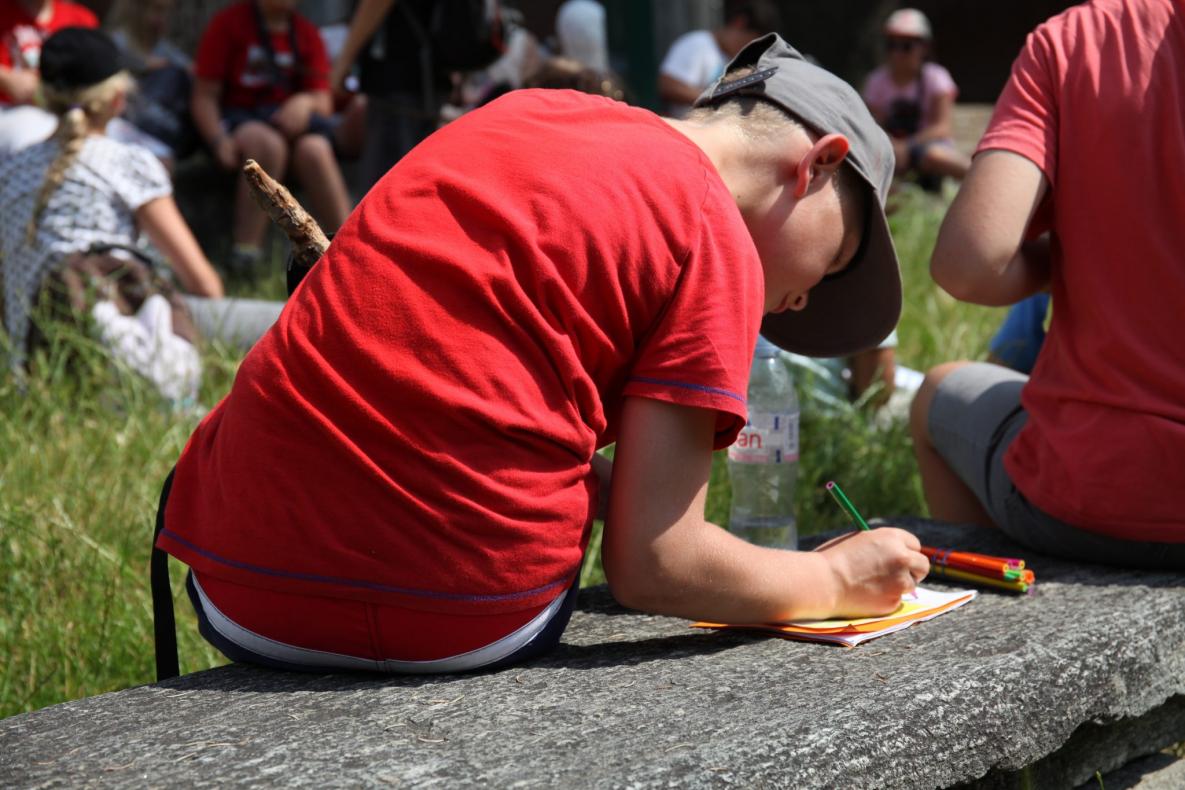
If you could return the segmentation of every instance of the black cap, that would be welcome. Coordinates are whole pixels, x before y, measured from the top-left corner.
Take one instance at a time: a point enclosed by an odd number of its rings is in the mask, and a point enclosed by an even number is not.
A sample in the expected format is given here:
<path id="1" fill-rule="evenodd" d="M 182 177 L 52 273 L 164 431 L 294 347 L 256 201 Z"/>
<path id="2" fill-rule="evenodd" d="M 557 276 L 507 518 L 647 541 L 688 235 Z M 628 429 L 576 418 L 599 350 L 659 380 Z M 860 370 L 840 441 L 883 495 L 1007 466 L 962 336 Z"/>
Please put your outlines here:
<path id="1" fill-rule="evenodd" d="M 694 106 L 711 106 L 737 95 L 756 97 L 778 105 L 819 134 L 841 133 L 851 144 L 845 160 L 868 190 L 869 203 L 862 241 L 856 257 L 843 272 L 812 287 L 806 309 L 766 315 L 760 332 L 783 349 L 811 356 L 841 356 L 874 347 L 893 331 L 901 314 L 902 292 L 899 266 L 883 208 L 893 176 L 896 161 L 890 140 L 872 117 L 858 93 L 845 80 L 809 62 L 778 35 L 771 33 L 749 43 L 730 63 L 724 75 L 698 98 Z M 729 80 L 727 70 L 750 65 L 756 70 L 745 77 Z"/>
<path id="2" fill-rule="evenodd" d="M 109 36 L 101 30 L 82 27 L 67 27 L 56 32 L 44 41 L 40 55 L 40 76 L 43 83 L 58 91 L 69 91 L 88 87 L 100 83 L 126 68 L 125 60 L 120 50 Z"/>

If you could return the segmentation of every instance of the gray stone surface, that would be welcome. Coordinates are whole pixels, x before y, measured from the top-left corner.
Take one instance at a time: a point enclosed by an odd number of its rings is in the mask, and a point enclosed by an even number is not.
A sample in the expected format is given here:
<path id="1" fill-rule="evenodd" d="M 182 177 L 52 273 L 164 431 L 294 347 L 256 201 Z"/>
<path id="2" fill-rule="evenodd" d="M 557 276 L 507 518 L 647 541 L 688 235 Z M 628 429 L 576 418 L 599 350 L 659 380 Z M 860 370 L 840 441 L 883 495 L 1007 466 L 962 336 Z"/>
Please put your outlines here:
<path id="1" fill-rule="evenodd" d="M 1185 737 L 1185 578 L 1172 574 L 1146 574 L 1069 564 L 1021 552 L 989 531 L 897 518 L 931 544 L 1026 556 L 1040 579 L 1034 596 L 984 593 L 967 607 L 852 650 L 743 634 L 694 631 L 683 621 L 628 612 L 614 605 L 604 590 L 587 590 L 560 649 L 533 665 L 492 674 L 441 678 L 395 678 L 360 675 L 306 676 L 232 667 L 64 704 L 0 721 L 0 786 L 222 786 L 239 784 L 554 787 L 769 786 L 862 788 L 980 786 L 1071 787 Z"/>

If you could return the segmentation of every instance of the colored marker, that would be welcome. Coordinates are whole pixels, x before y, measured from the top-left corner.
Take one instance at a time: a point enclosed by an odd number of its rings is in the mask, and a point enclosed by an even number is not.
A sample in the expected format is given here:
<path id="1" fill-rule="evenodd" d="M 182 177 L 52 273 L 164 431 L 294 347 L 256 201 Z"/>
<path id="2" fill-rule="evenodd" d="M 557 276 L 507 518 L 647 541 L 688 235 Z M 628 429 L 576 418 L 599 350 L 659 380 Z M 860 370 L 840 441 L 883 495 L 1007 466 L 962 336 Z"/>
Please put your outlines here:
<path id="1" fill-rule="evenodd" d="M 941 565 L 931 565 L 930 575 L 968 583 L 980 584 L 1014 592 L 1024 593 L 1029 591 L 1032 581 L 1023 579 L 1012 581 L 991 578 Z"/>
<path id="2" fill-rule="evenodd" d="M 871 529 L 868 524 L 862 516 L 844 493 L 837 483 L 833 481 L 829 481 L 825 487 L 841 507 L 852 519 L 859 528 L 866 531 Z"/>

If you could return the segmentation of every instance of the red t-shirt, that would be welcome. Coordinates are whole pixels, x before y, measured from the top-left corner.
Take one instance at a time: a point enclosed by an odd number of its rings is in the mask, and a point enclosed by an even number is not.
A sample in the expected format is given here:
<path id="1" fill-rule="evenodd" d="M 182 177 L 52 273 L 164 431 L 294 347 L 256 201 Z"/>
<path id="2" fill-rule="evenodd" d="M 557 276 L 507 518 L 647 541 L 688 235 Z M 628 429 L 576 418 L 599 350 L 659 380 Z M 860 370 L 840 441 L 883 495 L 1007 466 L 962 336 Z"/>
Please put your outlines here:
<path id="1" fill-rule="evenodd" d="M 288 303 L 279 320 L 245 358 L 229 394 L 200 424 L 179 461 L 160 545 L 199 572 L 258 587 L 463 614 L 517 611 L 545 604 L 565 589 L 577 573 L 595 510 L 597 486 L 590 462 L 595 449 L 615 441 L 623 396 L 640 396 L 716 411 L 716 447 L 729 445 L 745 422 L 748 373 L 764 302 L 762 267 L 733 198 L 702 151 L 657 116 L 618 102 L 568 91 L 517 91 L 452 123 L 422 142 L 370 191 Z"/>
<path id="2" fill-rule="evenodd" d="M 40 21 L 27 13 L 23 6 L 15 0 L 0 0 L 0 66 L 15 70 L 28 69 L 37 70 L 39 66 L 42 42 L 52 33 L 66 27 L 78 26 L 94 28 L 99 26 L 95 14 L 85 7 L 71 2 L 52 2 L 49 18 Z M 11 105 L 11 97 L 0 90 L 0 105 Z"/>
<path id="3" fill-rule="evenodd" d="M 1041 510 L 1084 529 L 1124 539 L 1185 543 L 1185 194 L 1180 178 L 1185 172 L 1185 16 L 1175 0 L 1097 0 L 1071 9 L 1040 26 L 1028 38 L 978 150 L 1006 149 L 1037 163 L 1050 183 L 1049 195 L 1030 231 L 1035 235 L 1051 228 L 1054 236 L 1052 275 L 1053 316 L 1050 331 L 1022 399 L 1030 419 L 1006 454 L 1006 468 L 1020 491 Z"/>
<path id="4" fill-rule="evenodd" d="M 272 32 L 270 37 L 277 64 L 285 80 L 277 83 L 260 35 L 260 28 L 252 0 L 247 0 L 227 7 L 212 18 L 199 43 L 194 67 L 197 78 L 218 82 L 222 85 L 221 103 L 223 107 L 249 109 L 279 105 L 294 93 L 329 90 L 328 78 L 330 66 L 322 38 L 317 28 L 301 15 L 294 13 L 289 17 L 293 32 Z M 291 50 L 294 35 L 297 51 L 295 59 Z"/>

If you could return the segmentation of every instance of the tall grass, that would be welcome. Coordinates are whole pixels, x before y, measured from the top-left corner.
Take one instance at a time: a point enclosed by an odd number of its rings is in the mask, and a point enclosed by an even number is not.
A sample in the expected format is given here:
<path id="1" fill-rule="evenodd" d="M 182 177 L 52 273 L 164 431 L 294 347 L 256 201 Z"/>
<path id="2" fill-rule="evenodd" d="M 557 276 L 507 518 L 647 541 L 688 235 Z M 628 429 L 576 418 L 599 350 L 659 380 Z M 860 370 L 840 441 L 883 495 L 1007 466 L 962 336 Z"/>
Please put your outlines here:
<path id="1" fill-rule="evenodd" d="M 65 700 L 150 681 L 153 677 L 151 614 L 147 580 L 150 537 L 159 487 L 197 421 L 197 414 L 171 412 L 141 380 L 113 369 L 103 352 L 85 337 L 62 330 L 22 385 L 5 371 L 0 379 L 0 717 Z M 805 534 L 842 525 L 843 517 L 822 492 L 823 480 L 839 478 L 870 516 L 925 512 L 905 425 L 880 426 L 857 407 L 837 414 L 804 413 L 798 501 L 800 527 Z M 980 357 L 1000 314 L 955 303 L 931 286 L 926 265 L 945 203 L 928 196 L 906 194 L 891 221 L 903 264 L 908 304 L 900 328 L 899 362 L 921 370 L 952 357 Z M 179 595 L 177 609 L 182 670 L 193 671 L 223 663 L 223 659 L 199 638 L 187 601 Z M 206 349 L 202 403 L 212 405 L 227 391 L 240 356 L 227 348 Z M 729 492 L 722 456 L 715 458 L 707 515 L 719 524 L 727 520 Z M 590 583 L 601 578 L 595 543 L 583 578 Z M 272 276 L 253 292 L 281 294 L 282 280 Z M 178 594 L 182 568 L 175 564 L 173 578 Z"/>

